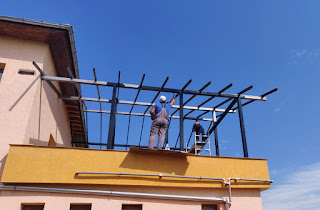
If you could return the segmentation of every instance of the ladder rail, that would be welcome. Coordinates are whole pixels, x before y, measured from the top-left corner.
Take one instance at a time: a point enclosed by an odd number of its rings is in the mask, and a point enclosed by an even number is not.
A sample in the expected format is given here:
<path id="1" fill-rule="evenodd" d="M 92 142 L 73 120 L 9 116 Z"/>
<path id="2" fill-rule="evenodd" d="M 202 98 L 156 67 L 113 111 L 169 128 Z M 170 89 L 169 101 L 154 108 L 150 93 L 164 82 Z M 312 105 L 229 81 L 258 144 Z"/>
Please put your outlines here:
<path id="1" fill-rule="evenodd" d="M 194 151 L 195 155 L 201 155 L 199 154 L 203 151 L 207 151 L 209 154 L 209 156 L 211 156 L 211 152 L 210 139 L 210 135 L 205 135 L 199 134 L 197 135 L 194 131 L 195 140 L 194 147 Z M 199 142 L 204 143 L 203 147 L 199 146 L 202 148 L 198 148 L 198 144 L 201 143 Z M 204 141 L 200 140 L 200 135 L 203 139 L 203 137 L 207 137 L 208 138 Z M 207 143 L 208 144 L 208 149 L 204 149 Z M 190 150 L 192 148 L 191 146 Z M 197 139 L 198 136 L 198 141 Z M 188 149 L 187 147 L 186 150 Z"/>

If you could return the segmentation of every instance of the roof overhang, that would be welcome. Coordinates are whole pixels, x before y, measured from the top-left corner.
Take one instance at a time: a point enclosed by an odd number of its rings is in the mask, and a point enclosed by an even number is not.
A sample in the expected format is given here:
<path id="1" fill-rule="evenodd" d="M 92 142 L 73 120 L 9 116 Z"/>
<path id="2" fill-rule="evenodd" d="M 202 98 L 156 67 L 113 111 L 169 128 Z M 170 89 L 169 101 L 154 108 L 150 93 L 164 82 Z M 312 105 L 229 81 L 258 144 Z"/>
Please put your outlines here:
<path id="1" fill-rule="evenodd" d="M 67 24 L 59 24 L 12 17 L 4 16 L 0 16 L 0 36 L 14 37 L 15 38 L 44 42 L 49 44 L 51 52 L 57 75 L 60 77 L 70 77 L 66 67 L 69 67 L 75 78 L 79 78 L 79 73 L 74 39 L 72 26 Z M 66 108 L 70 122 L 72 136 L 72 140 L 76 142 L 88 142 L 86 129 L 85 125 L 83 108 L 81 102 L 77 101 L 65 101 Z M 63 95 L 72 96 L 77 96 L 81 95 L 81 88 L 79 93 L 74 84 L 60 83 L 60 88 Z M 71 116 L 78 116 L 75 118 Z M 81 144 L 76 146 L 82 146 Z"/>

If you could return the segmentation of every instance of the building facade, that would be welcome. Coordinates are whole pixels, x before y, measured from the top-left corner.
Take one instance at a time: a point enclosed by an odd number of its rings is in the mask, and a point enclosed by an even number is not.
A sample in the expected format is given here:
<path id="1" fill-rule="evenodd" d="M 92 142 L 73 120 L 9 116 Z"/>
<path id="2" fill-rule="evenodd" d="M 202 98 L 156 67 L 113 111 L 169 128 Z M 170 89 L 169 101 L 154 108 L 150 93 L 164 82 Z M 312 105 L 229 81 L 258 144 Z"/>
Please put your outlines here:
<path id="1" fill-rule="evenodd" d="M 73 78 L 79 78 L 72 27 L 68 25 L 55 24 L 9 17 L 0 17 L 0 128 L 0 174 L 1 178 L 0 195 L 0 209 L 42 210 L 71 209 L 75 210 L 88 209 L 98 210 L 107 209 L 154 209 L 215 210 L 234 209 L 255 210 L 262 209 L 260 192 L 271 187 L 266 159 L 240 158 L 195 155 L 179 152 L 143 150 L 135 149 L 128 151 L 89 149 L 87 145 L 86 127 L 81 101 L 62 101 L 57 93 L 67 96 L 76 96 L 82 93 L 80 88 L 71 83 L 46 82 L 41 79 L 44 75 Z"/>

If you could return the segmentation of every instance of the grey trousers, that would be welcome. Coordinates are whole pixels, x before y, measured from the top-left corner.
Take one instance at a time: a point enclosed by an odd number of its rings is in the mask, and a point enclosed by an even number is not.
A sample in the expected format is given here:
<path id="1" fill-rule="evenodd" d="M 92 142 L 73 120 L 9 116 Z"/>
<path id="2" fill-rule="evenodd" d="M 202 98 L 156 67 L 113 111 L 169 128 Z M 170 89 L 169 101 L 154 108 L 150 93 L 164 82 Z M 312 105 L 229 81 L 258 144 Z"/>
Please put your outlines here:
<path id="1" fill-rule="evenodd" d="M 168 119 L 161 117 L 156 117 L 153 121 L 152 125 L 151 126 L 149 141 L 148 147 L 149 149 L 153 149 L 154 146 L 156 141 L 157 136 L 158 134 L 158 142 L 157 149 L 160 150 L 162 149 L 164 141 L 165 134 L 167 130 L 168 126 Z"/>

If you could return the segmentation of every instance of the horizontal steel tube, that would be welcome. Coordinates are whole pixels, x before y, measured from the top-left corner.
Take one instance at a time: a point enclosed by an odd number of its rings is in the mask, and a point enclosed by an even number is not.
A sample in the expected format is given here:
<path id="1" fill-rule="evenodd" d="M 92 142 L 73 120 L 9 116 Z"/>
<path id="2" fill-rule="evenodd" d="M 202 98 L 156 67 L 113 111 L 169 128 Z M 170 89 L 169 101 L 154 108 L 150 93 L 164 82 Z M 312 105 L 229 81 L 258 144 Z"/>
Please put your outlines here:
<path id="1" fill-rule="evenodd" d="M 220 181 L 224 182 L 226 180 L 223 178 L 218 178 L 204 177 L 186 176 L 174 175 L 156 174 L 151 174 L 135 173 L 131 173 L 113 172 L 90 172 L 78 171 L 77 170 L 76 175 L 83 174 L 89 174 L 106 175 L 119 175 L 136 176 L 150 176 L 162 178 L 162 177 L 179 178 L 194 179 L 198 179 L 203 180 L 201 179 L 207 180 L 211 180 Z"/>
<path id="2" fill-rule="evenodd" d="M 79 142 L 73 141 L 72 144 L 90 145 L 96 145 L 107 146 L 107 144 L 101 143 L 84 142 Z M 136 145 L 120 144 L 114 144 L 115 147 L 133 147 L 148 148 L 147 146 Z M 180 148 L 172 148 L 171 146 L 171 150 L 180 150 Z M 158 147 L 154 147 L 155 150 Z"/>
<path id="3" fill-rule="evenodd" d="M 60 98 L 60 99 L 68 101 L 90 101 L 94 102 L 107 103 L 112 103 L 112 100 L 108 99 L 95 98 L 83 97 L 79 98 L 81 97 L 77 97 L 73 96 L 69 97 L 62 96 L 58 98 Z"/>
<path id="4" fill-rule="evenodd" d="M 62 100 L 81 101 L 88 101 L 97 102 L 110 103 L 113 101 L 109 99 L 87 98 L 89 97 L 73 97 L 75 96 L 67 97 L 63 96 L 59 98 L 63 99 Z M 225 109 L 218 109 L 203 107 L 185 106 L 182 108 L 190 110 L 209 111 L 224 112 L 225 112 Z M 151 106 L 155 105 L 154 103 L 142 102 L 127 101 L 123 100 L 118 100 L 118 104 L 136 105 L 145 106 Z M 181 108 L 180 107 L 179 105 L 173 105 L 172 108 L 177 109 Z M 229 113 L 236 113 L 236 111 L 232 110 L 230 110 Z"/>
<path id="5" fill-rule="evenodd" d="M 229 178 L 229 180 L 242 181 L 251 181 L 262 182 L 273 183 L 273 180 L 266 180 L 256 179 L 252 179 L 238 178 Z"/>
<path id="6" fill-rule="evenodd" d="M 132 113 L 128 112 L 118 112 L 120 111 L 116 112 L 116 114 L 125 115 L 142 116 L 152 117 L 151 116 L 150 114 L 136 113 L 130 112 Z M 207 121 L 211 121 L 210 122 L 214 119 L 208 118 L 200 118 L 190 117 L 186 117 L 183 119 L 192 120 Z M 104 113 L 109 114 L 111 113 L 111 111 L 99 110 L 84 110 L 84 112 L 100 113 Z M 168 117 L 172 117 L 174 119 L 178 119 L 181 117 L 177 116 L 171 116 L 171 115 Z"/>
<path id="7" fill-rule="evenodd" d="M 223 203 L 227 202 L 227 200 L 223 198 L 198 197 L 192 196 L 169 195 L 161 194 L 140 193 L 130 192 L 128 192 L 108 191 L 96 190 L 89 190 L 77 189 L 57 188 L 53 188 L 35 187 L 13 186 L 8 186 L 0 185 L 0 190 L 21 191 L 42 192 L 57 193 L 78 194 L 90 194 L 99 195 L 116 196 L 131 197 L 148 198 L 167 199 L 178 200 L 199 201 L 224 202 Z"/>
<path id="8" fill-rule="evenodd" d="M 123 88 L 139 89 L 143 90 L 158 91 L 176 93 L 182 92 L 185 94 L 212 96 L 230 98 L 238 98 L 239 96 L 238 94 L 219 93 L 209 92 L 198 91 L 184 90 L 179 89 L 165 88 L 149 86 L 142 86 L 138 85 L 121 83 L 117 83 L 101 81 L 88 80 L 80 79 L 73 79 L 64 77 L 42 76 L 42 79 L 45 80 L 55 81 L 62 82 L 76 83 L 83 84 L 92 85 L 111 86 L 109 87 L 115 86 Z M 266 97 L 257 96 L 245 95 L 239 95 L 243 99 L 254 100 L 265 101 Z"/>

